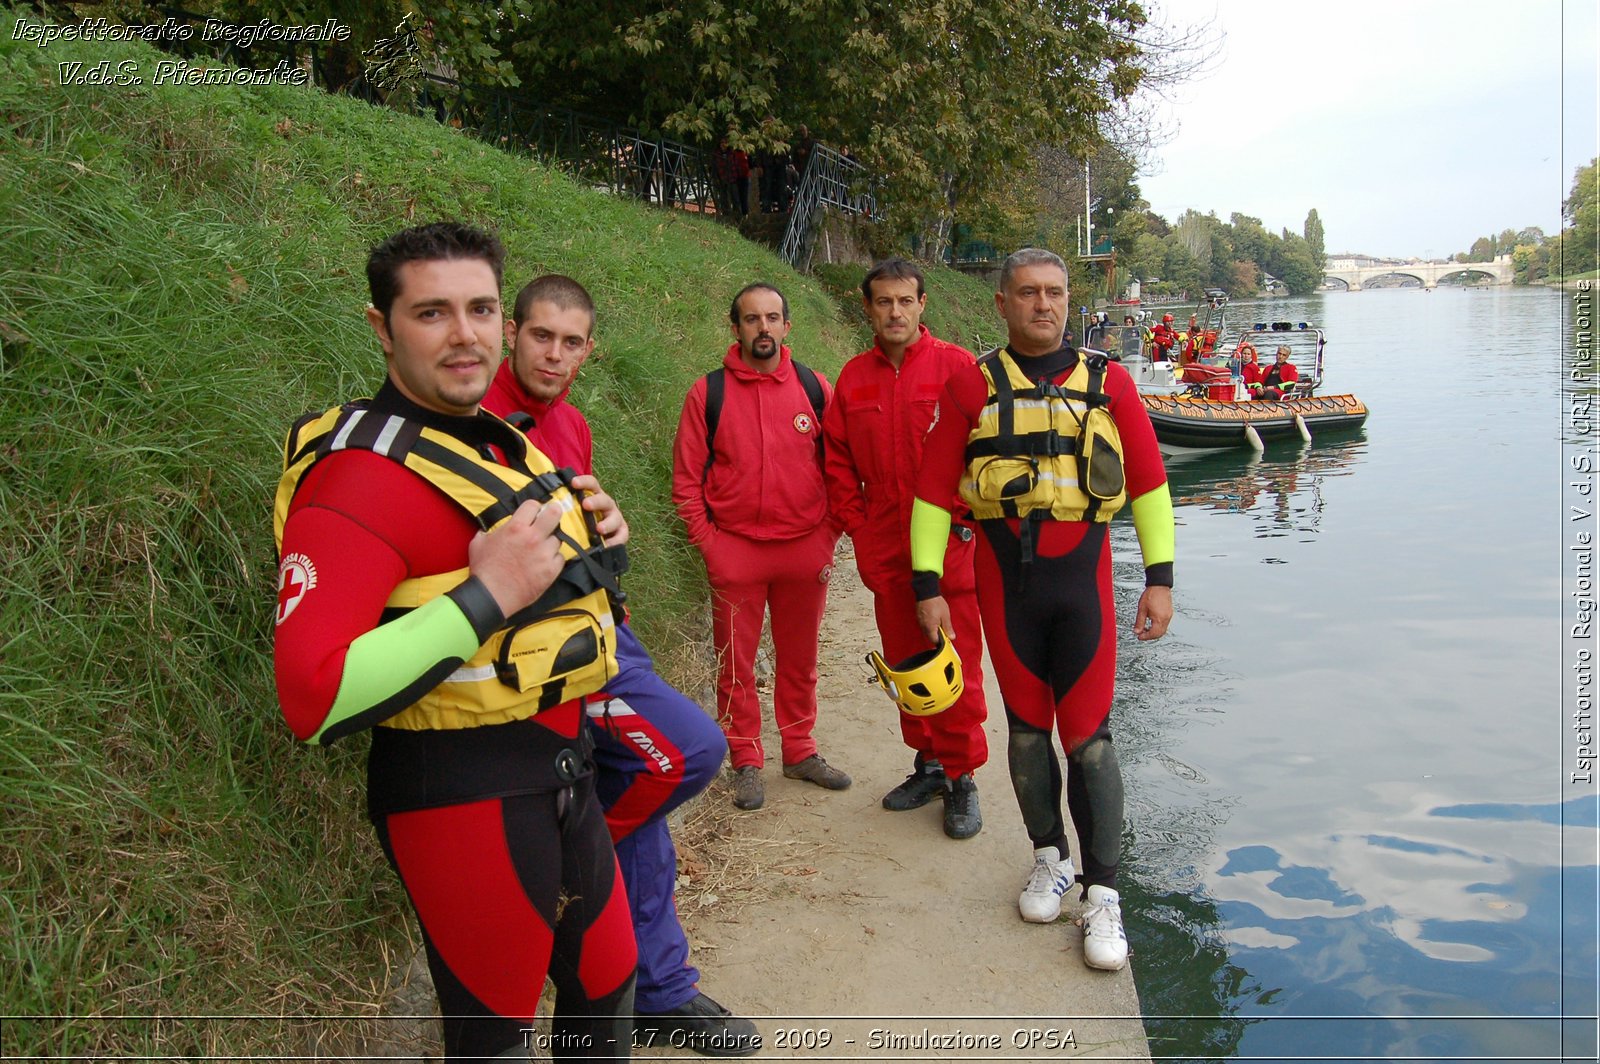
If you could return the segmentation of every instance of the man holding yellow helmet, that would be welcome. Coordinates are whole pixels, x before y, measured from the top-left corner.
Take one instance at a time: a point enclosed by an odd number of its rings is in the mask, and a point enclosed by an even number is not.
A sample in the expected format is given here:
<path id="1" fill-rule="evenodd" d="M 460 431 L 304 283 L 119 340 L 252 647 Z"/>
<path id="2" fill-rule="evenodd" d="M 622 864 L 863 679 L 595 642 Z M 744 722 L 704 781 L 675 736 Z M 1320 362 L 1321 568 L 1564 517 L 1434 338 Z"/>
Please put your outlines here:
<path id="1" fill-rule="evenodd" d="M 950 529 L 943 594 L 952 621 L 933 652 L 918 623 L 912 581 L 908 528 L 923 442 L 948 377 L 976 361 L 969 351 L 934 337 L 920 321 L 927 302 L 922 272 L 913 263 L 893 257 L 874 266 L 862 283 L 864 305 L 876 344 L 844 365 L 824 421 L 825 472 L 831 508 L 852 538 L 862 582 L 872 591 L 884 662 L 933 655 L 900 688 L 903 695 L 914 682 L 942 688 L 947 708 L 929 713 L 927 697 L 907 695 L 899 717 L 903 741 L 915 752 L 913 773 L 883 797 L 884 809 L 905 812 L 944 799 L 944 833 L 959 840 L 979 833 L 982 822 L 973 774 L 988 758 L 981 665 L 982 637 L 973 573 L 974 540 L 971 527 L 958 521 Z M 964 685 L 951 692 L 946 668 L 958 683 L 964 674 Z M 965 512 L 953 492 L 945 505 Z"/>

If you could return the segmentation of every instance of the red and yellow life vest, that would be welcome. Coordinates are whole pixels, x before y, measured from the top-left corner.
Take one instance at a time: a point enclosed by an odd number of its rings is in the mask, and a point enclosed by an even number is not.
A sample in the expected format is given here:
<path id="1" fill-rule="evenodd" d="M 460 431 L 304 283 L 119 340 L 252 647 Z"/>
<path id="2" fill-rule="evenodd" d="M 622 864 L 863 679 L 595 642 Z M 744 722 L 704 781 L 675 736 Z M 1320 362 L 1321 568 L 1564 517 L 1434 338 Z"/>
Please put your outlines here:
<path id="1" fill-rule="evenodd" d="M 990 393 L 966 444 L 967 467 L 961 483 L 961 496 L 977 519 L 1030 516 L 1065 521 L 1109 522 L 1126 501 L 1122 443 L 1103 388 L 1106 361 L 1103 356 L 1082 357 L 1061 385 L 1030 382 L 1007 351 L 999 350 L 978 361 Z"/>
<path id="2" fill-rule="evenodd" d="M 557 533 L 567 565 L 560 578 L 541 599 L 506 620 L 468 660 L 410 707 L 384 721 L 385 726 L 411 730 L 464 728 L 524 719 L 569 700 L 599 691 L 616 672 L 616 601 L 621 601 L 617 579 L 627 566 L 625 548 L 605 548 L 570 485 L 570 472 L 557 470 L 537 448 L 528 447 L 517 468 L 488 461 L 458 439 L 403 416 L 375 412 L 359 401 L 303 420 L 290 431 L 285 448 L 285 464 L 275 499 L 274 530 L 279 550 L 292 496 L 315 462 L 343 449 L 367 450 L 399 462 L 453 499 L 487 532 L 500 524 L 526 500 L 555 501 L 563 510 Z M 386 623 L 453 589 L 468 577 L 467 568 L 401 581 L 385 604 Z"/>

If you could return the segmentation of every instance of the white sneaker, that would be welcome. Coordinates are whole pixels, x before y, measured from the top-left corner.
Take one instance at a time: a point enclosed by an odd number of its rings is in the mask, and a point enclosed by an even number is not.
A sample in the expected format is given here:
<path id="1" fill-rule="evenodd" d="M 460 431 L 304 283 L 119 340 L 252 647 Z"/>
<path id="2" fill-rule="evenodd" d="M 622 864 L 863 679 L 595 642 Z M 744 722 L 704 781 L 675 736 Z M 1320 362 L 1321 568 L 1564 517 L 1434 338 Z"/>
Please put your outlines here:
<path id="1" fill-rule="evenodd" d="M 1024 889 L 1019 898 L 1019 912 L 1025 921 L 1039 923 L 1053 922 L 1059 917 L 1063 897 L 1074 881 L 1075 871 L 1071 858 L 1061 859 L 1058 848 L 1052 846 L 1036 849 L 1034 865 Z"/>
<path id="2" fill-rule="evenodd" d="M 1085 898 L 1087 905 L 1079 918 L 1084 934 L 1084 958 L 1088 967 L 1115 972 L 1126 965 L 1129 949 L 1122 923 L 1119 894 L 1114 889 L 1094 884 L 1087 889 Z"/>

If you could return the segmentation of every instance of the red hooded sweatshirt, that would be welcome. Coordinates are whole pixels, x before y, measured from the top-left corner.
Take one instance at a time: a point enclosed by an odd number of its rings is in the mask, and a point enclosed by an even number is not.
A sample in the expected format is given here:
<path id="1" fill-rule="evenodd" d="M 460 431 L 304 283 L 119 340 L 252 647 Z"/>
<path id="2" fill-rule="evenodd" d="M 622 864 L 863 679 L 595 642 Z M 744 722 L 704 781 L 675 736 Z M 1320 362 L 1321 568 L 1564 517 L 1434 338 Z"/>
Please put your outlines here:
<path id="1" fill-rule="evenodd" d="M 814 409 L 794 369 L 789 347 L 781 348 L 779 365 L 769 374 L 747 367 L 735 342 L 724 356 L 724 394 L 714 445 L 713 460 L 708 470 L 705 421 L 706 383 L 704 376 L 691 387 L 683 406 L 673 448 L 673 501 L 693 543 L 703 547 L 720 530 L 763 542 L 802 538 L 830 519 L 818 444 L 822 433 Z M 832 397 L 829 382 L 818 373 L 825 399 Z"/>

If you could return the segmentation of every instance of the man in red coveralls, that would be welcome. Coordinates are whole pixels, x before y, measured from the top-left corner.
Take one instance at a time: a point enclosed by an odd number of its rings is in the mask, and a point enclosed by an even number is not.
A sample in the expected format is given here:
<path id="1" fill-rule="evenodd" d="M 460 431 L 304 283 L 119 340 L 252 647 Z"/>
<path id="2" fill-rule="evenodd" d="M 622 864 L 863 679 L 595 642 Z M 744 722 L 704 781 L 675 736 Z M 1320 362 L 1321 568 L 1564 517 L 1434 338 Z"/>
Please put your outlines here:
<path id="1" fill-rule="evenodd" d="M 852 538 L 861 579 L 872 593 L 884 659 L 893 664 L 931 647 L 918 622 L 912 583 L 908 531 L 923 443 L 948 376 L 976 361 L 969 351 L 936 338 L 919 322 L 927 304 L 922 270 L 904 259 L 892 258 L 877 264 L 861 282 L 865 309 L 874 331 L 875 346 L 851 359 L 841 371 L 824 424 L 826 475 L 831 509 Z M 898 713 L 903 740 L 915 753 L 913 774 L 883 797 L 883 807 L 894 812 L 920 808 L 939 796 L 944 800 L 944 832 L 953 839 L 969 838 L 981 831 L 982 821 L 973 772 L 987 761 L 986 706 L 982 689 L 980 620 L 973 573 L 973 530 L 969 523 L 953 523 L 941 588 L 952 616 L 954 642 L 962 664 L 963 693 L 953 706 L 927 718 Z M 966 512 L 956 497 L 948 501 L 951 512 Z"/>
<path id="2" fill-rule="evenodd" d="M 762 1041 L 751 1021 L 734 1015 L 698 988 L 699 972 L 690 962 L 688 941 L 675 909 L 676 854 L 666 820 L 668 813 L 705 789 L 720 768 L 728 747 L 720 729 L 700 706 L 662 679 L 628 622 L 616 625 L 618 673 L 587 700 L 586 710 L 595 746 L 596 786 L 623 876 L 638 949 L 635 1040 L 642 1047 L 669 1043 L 711 1056 L 744 1056 L 758 1051 Z M 581 283 L 562 275 L 543 275 L 521 288 L 505 330 L 509 357 L 502 363 L 483 401 L 484 408 L 513 422 L 553 463 L 586 475 L 594 473 L 592 435 L 585 417 L 569 400 L 570 387 L 594 347 L 595 305 Z"/>
<path id="3" fill-rule="evenodd" d="M 829 514 L 821 461 L 821 415 L 829 394 L 827 381 L 797 362 L 783 343 L 791 327 L 786 300 L 775 287 L 757 282 L 740 291 L 729 309 L 735 342 L 727 349 L 722 368 L 694 383 L 686 397 L 674 442 L 673 500 L 691 541 L 702 553 L 712 591 L 713 640 L 719 656 L 718 716 L 728 740 L 735 777 L 735 806 L 754 810 L 763 804 L 761 717 L 753 667 L 764 618 L 770 605 L 775 662 L 774 714 L 780 735 L 784 775 L 838 791 L 850 786 L 850 777 L 820 757 L 812 733 L 815 724 L 818 636 L 839 528 Z"/>

